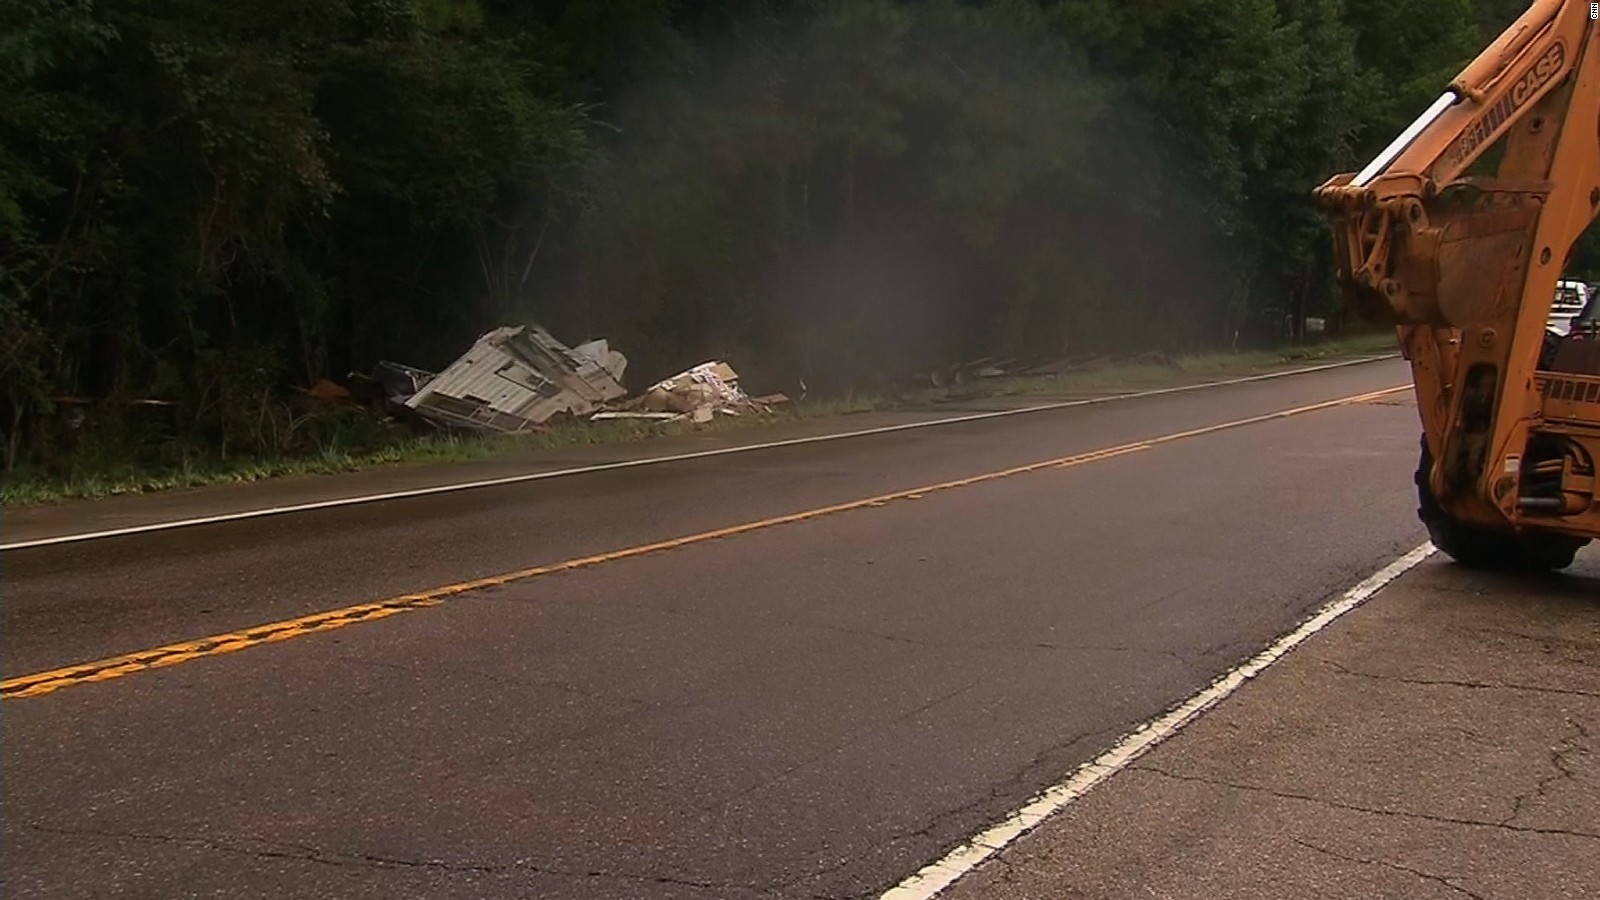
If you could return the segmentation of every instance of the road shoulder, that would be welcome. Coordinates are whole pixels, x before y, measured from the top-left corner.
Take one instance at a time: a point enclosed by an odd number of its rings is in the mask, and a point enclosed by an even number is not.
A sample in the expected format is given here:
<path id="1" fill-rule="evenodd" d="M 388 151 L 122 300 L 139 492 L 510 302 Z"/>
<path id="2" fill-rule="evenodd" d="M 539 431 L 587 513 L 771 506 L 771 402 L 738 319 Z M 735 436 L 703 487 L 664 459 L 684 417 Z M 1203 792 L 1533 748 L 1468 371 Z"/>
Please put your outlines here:
<path id="1" fill-rule="evenodd" d="M 382 466 L 341 473 L 294 475 L 241 483 L 221 483 L 191 488 L 7 508 L 3 511 L 5 544 L 22 543 L 85 532 L 141 527 L 193 518 L 236 515 L 267 509 L 342 502 L 355 498 L 407 492 L 439 490 L 459 485 L 669 456 L 934 420 L 954 413 L 917 411 L 860 414 L 779 424 L 770 427 L 654 438 L 635 442 L 581 446 L 551 451 L 532 451 L 478 460 Z"/>
<path id="2" fill-rule="evenodd" d="M 953 885 L 945 900 L 1144 897 L 1183 898 L 1381 897 L 1572 898 L 1591 896 L 1600 875 L 1600 771 L 1595 752 L 1600 733 L 1600 553 L 1590 548 L 1568 574 L 1534 582 L 1500 579 L 1464 570 L 1436 555 L 1316 636 L 1212 711 Z"/>
<path id="3" fill-rule="evenodd" d="M 334 474 L 289 476 L 255 481 L 46 504 L 9 507 L 4 510 L 3 550 L 98 532 L 159 527 L 187 520 L 250 516 L 287 508 L 343 504 L 396 495 L 455 490 L 475 483 L 542 477 L 599 466 L 630 465 L 687 454 L 727 453 L 787 442 L 816 441 L 980 416 L 1007 415 L 1035 408 L 1142 397 L 1288 377 L 1388 360 L 1393 356 L 1358 356 L 1305 366 L 1293 366 L 1253 375 L 1189 380 L 1150 389 L 1071 396 L 1036 395 L 962 400 L 891 410 L 779 422 L 760 427 L 656 437 L 633 442 L 520 452 L 481 460 L 415 465 L 395 465 Z"/>

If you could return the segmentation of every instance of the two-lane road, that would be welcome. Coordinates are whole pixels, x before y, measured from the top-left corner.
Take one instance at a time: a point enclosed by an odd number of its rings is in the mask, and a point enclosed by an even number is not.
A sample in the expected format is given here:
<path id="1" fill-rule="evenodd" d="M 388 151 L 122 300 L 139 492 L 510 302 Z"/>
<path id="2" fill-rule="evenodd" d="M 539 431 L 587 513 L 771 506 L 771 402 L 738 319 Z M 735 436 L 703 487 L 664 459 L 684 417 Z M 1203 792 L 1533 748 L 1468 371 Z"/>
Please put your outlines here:
<path id="1" fill-rule="evenodd" d="M 9 897 L 858 897 L 880 893 L 1290 628 L 1317 605 L 1423 541 L 1409 487 L 1419 425 L 1408 392 L 1329 405 L 1407 382 L 1404 363 L 1386 362 L 1212 390 L 487 490 L 6 553 L 0 660 L 6 680 L 418 592 L 404 614 L 291 626 L 268 639 L 194 643 L 151 662 L 102 667 L 49 693 L 6 700 L 3 892 Z M 497 586 L 453 593 L 437 589 L 517 571 Z M 644 554 L 628 550 L 678 538 L 689 540 Z M 567 571 L 524 571 L 584 559 Z"/>

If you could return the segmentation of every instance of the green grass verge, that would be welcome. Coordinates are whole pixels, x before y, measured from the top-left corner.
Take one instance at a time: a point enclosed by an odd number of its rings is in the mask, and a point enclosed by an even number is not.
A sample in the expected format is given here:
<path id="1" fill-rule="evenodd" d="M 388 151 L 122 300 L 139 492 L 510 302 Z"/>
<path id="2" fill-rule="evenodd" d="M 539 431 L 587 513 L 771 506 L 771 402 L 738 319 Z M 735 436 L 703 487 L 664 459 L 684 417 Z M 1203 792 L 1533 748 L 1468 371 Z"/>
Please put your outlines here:
<path id="1" fill-rule="evenodd" d="M 1011 396 L 1063 397 L 1140 390 L 1264 372 L 1326 360 L 1393 352 L 1396 348 L 1393 332 L 1386 331 L 1324 343 L 1269 351 L 1186 356 L 1159 363 L 1111 364 L 1083 367 L 1057 375 L 984 379 L 969 384 L 890 395 L 866 393 L 823 399 L 808 399 L 772 416 L 719 417 L 708 424 L 662 423 L 633 420 L 565 423 L 541 433 L 516 436 L 434 435 L 397 437 L 383 447 L 351 451 L 330 447 L 312 456 L 270 460 L 226 461 L 196 457 L 162 471 L 150 471 L 106 460 L 83 460 L 67 478 L 20 472 L 0 483 L 0 506 L 13 507 L 72 499 L 98 498 L 228 483 L 243 483 L 287 476 L 347 472 L 384 466 L 453 463 L 593 445 L 611 445 L 650 440 L 661 436 L 739 431 L 804 420 L 816 420 L 935 402 Z"/>
<path id="2" fill-rule="evenodd" d="M 1239 353 L 1212 353 L 1178 357 L 1160 362 L 1118 363 L 1084 367 L 1057 375 L 988 379 L 964 386 L 929 393 L 936 399 L 1044 395 L 1067 396 L 1148 389 L 1251 375 L 1347 358 L 1398 352 L 1397 340 L 1391 330 L 1317 344 Z"/>

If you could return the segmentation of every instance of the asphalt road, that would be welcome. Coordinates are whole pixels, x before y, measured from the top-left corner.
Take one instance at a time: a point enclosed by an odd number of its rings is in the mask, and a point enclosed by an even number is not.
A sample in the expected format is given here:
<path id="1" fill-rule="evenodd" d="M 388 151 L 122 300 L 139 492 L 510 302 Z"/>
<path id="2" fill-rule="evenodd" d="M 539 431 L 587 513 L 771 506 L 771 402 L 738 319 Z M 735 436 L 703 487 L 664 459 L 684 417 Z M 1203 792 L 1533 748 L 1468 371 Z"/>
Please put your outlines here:
<path id="1" fill-rule="evenodd" d="M 1408 394 L 1196 436 L 1070 467 L 1042 469 L 453 596 L 430 608 L 5 703 L 2 891 L 8 897 L 866 897 L 881 892 L 1288 629 L 1317 605 L 1423 541 L 1409 488 L 1419 425 Z M 1215 390 L 502 488 L 4 554 L 0 665 L 6 678 L 257 624 L 1195 429 L 1405 383 L 1404 363 L 1388 362 Z"/>

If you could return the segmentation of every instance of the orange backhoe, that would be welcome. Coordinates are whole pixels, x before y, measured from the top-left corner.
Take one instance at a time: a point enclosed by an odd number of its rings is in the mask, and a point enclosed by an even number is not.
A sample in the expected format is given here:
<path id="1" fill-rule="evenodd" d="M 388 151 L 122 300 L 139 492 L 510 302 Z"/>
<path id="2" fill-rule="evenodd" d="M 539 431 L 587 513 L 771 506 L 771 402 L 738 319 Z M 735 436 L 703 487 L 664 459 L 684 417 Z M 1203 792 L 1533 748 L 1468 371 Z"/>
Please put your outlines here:
<path id="1" fill-rule="evenodd" d="M 1593 327 L 1580 324 L 1563 335 L 1547 327 L 1564 269 L 1600 202 L 1600 3 L 1539 0 L 1455 78 L 1436 102 L 1361 172 L 1337 175 L 1315 190 L 1317 204 L 1332 219 L 1338 282 L 1345 304 L 1364 319 L 1396 325 L 1401 351 L 1410 364 L 1424 433 L 1418 470 L 1419 512 L 1435 546 L 1461 564 L 1493 569 L 1556 570 L 1571 564 L 1578 549 L 1600 535 L 1595 466 L 1600 455 L 1600 343 Z"/>

